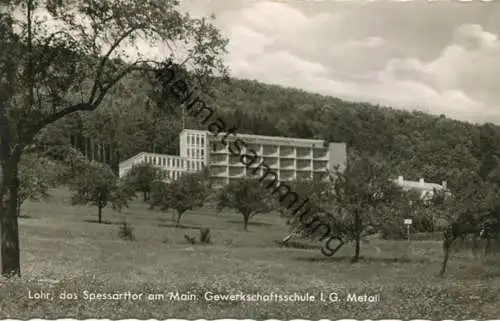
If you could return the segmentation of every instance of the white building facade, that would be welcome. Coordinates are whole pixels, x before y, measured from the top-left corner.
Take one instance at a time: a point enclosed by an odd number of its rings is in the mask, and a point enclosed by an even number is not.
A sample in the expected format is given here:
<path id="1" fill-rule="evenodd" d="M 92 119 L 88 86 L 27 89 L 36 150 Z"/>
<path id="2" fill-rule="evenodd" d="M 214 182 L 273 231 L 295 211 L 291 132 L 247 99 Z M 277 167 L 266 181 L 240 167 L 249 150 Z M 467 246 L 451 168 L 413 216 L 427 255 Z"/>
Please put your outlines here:
<path id="1" fill-rule="evenodd" d="M 327 178 L 328 170 L 333 170 L 337 164 L 342 171 L 345 166 L 347 156 L 346 143 L 329 143 L 323 140 L 318 140 L 243 134 L 236 134 L 220 133 L 216 136 L 208 131 L 185 129 L 180 134 L 180 156 L 142 153 L 120 164 L 120 176 L 125 175 L 132 165 L 144 162 L 160 167 L 169 172 L 173 172 L 168 176 L 174 179 L 186 172 L 196 172 L 205 167 L 209 168 L 214 184 L 219 186 L 241 178 L 256 178 L 263 177 L 270 171 L 275 173 L 279 181 L 285 181 Z M 249 161 L 249 157 L 241 155 L 250 155 L 253 160 Z"/>
<path id="2" fill-rule="evenodd" d="M 186 172 L 186 159 L 179 156 L 172 155 L 149 153 L 143 152 L 119 164 L 119 176 L 124 177 L 133 166 L 145 163 L 162 168 L 165 172 L 165 180 L 170 181 L 176 179 Z"/>
<path id="3" fill-rule="evenodd" d="M 436 191 L 440 191 L 445 192 L 449 194 L 446 181 L 443 181 L 442 184 L 432 183 L 425 182 L 423 178 L 421 178 L 417 181 L 405 180 L 403 176 L 399 176 L 398 179 L 394 179 L 394 183 L 399 186 L 405 191 L 413 190 L 420 193 L 420 198 L 425 201 L 429 201 L 433 198 Z"/>

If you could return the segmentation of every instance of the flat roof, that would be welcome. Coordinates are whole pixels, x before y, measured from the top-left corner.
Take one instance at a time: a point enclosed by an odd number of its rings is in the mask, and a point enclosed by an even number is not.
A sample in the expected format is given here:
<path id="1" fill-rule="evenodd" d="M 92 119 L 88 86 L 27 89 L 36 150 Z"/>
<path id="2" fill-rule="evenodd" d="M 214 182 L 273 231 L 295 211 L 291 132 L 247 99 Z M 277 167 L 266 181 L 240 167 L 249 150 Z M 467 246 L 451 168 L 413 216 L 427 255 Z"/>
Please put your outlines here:
<path id="1" fill-rule="evenodd" d="M 324 144 L 326 140 L 314 139 L 309 139 L 292 137 L 274 136 L 256 135 L 252 134 L 236 133 L 236 137 L 240 138 L 257 139 L 284 142 L 288 142 L 293 141 L 305 143 L 309 143 Z M 199 134 L 204 133 L 209 134 L 207 135 L 214 136 L 211 132 L 207 130 L 202 130 L 184 129 L 180 132 L 190 132 Z M 218 135 L 226 135 L 228 132 L 222 132 Z"/>
<path id="2" fill-rule="evenodd" d="M 404 188 L 416 189 L 421 190 L 431 190 L 435 189 L 440 190 L 445 190 L 444 186 L 441 185 L 436 183 L 432 183 L 416 181 L 410 181 L 404 180 L 406 181 L 399 181 L 398 179 L 394 179 L 396 180 L 393 180 L 396 184 Z"/>
<path id="3" fill-rule="evenodd" d="M 154 153 L 144 152 L 144 155 L 147 156 L 161 157 L 165 158 L 180 159 L 186 159 L 188 158 L 179 155 L 175 155 L 165 154 Z"/>

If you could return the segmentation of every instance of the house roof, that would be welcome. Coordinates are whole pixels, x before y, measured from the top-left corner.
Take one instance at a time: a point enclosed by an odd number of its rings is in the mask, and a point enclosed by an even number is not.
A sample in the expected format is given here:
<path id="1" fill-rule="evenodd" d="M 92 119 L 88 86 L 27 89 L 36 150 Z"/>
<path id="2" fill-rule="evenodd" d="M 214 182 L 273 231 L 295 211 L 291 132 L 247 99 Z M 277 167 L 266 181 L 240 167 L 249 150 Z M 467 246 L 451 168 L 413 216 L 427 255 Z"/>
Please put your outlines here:
<path id="1" fill-rule="evenodd" d="M 405 180 L 401 181 L 397 179 L 393 181 L 399 186 L 405 189 L 411 189 L 425 191 L 433 191 L 434 189 L 438 190 L 442 190 L 446 189 L 442 185 L 434 183 L 429 183 L 417 181 L 407 181 Z"/>

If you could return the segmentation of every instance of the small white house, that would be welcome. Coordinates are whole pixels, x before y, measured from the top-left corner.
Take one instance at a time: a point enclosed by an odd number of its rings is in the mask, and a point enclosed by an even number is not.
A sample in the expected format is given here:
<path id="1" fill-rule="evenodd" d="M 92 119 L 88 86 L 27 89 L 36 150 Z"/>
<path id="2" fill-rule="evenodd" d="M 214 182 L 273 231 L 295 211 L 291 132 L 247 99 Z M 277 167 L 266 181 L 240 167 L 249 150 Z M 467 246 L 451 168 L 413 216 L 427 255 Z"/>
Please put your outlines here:
<path id="1" fill-rule="evenodd" d="M 421 178 L 417 181 L 405 180 L 403 176 L 399 176 L 398 178 L 393 181 L 405 191 L 413 190 L 420 191 L 421 199 L 424 200 L 430 200 L 434 195 L 434 191 L 445 191 L 449 194 L 447 187 L 446 181 L 443 181 L 441 184 L 425 182 L 423 178 Z"/>

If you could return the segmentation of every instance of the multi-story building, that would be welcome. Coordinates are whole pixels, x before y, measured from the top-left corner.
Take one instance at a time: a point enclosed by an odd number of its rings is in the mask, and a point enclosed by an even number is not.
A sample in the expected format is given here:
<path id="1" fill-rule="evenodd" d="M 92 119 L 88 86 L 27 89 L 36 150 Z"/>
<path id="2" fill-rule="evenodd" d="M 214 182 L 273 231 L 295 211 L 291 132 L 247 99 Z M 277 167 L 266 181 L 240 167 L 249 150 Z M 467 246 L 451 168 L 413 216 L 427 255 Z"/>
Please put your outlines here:
<path id="1" fill-rule="evenodd" d="M 120 176 L 124 175 L 133 165 L 144 161 L 161 167 L 168 171 L 176 171 L 170 177 L 174 179 L 183 173 L 201 170 L 204 166 L 209 168 L 215 185 L 222 185 L 236 179 L 265 177 L 269 171 L 276 173 L 277 179 L 283 181 L 326 178 L 329 170 L 333 170 L 336 165 L 340 166 L 341 171 L 345 166 L 346 158 L 346 143 L 331 143 L 321 140 L 242 134 L 233 135 L 225 133 L 220 133 L 216 136 L 208 131 L 184 129 L 180 134 L 180 156 L 142 153 L 120 164 Z M 169 166 L 174 159 L 178 159 L 180 165 L 176 167 Z M 235 139 L 240 139 L 237 149 Z"/>

